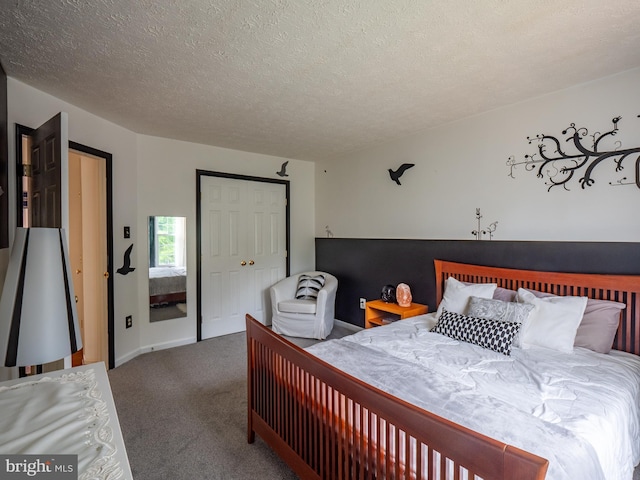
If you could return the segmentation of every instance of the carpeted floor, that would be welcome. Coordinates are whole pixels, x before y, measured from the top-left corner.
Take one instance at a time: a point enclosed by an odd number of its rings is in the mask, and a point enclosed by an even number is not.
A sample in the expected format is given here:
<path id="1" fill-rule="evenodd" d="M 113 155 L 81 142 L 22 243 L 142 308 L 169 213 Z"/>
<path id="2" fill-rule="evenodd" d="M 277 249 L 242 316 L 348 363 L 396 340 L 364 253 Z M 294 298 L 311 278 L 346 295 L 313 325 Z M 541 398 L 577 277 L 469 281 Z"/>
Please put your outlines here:
<path id="1" fill-rule="evenodd" d="M 296 479 L 297 477 L 279 457 L 257 436 L 254 444 L 247 444 L 246 339 L 244 332 L 211 339 L 194 344 L 143 354 L 109 372 L 109 378 L 133 475 L 135 480 L 209 480 Z M 337 323 L 329 338 L 338 338 L 353 332 Z M 312 344 L 317 340 L 289 338 L 303 348 Z"/>
<path id="2" fill-rule="evenodd" d="M 258 436 L 254 444 L 248 444 L 246 438 L 246 336 L 241 333 L 212 339 L 190 345 L 144 354 L 109 372 L 110 382 L 133 475 L 135 480 L 195 480 L 296 479 L 297 477 Z"/>

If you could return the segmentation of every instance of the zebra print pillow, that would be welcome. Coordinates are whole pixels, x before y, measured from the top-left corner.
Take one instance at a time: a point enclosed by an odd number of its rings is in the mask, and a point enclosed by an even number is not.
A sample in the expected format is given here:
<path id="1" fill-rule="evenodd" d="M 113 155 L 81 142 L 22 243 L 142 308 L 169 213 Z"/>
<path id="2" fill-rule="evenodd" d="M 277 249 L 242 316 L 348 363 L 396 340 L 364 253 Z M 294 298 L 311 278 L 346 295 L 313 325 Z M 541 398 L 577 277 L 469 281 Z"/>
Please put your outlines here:
<path id="1" fill-rule="evenodd" d="M 296 299 L 313 300 L 317 300 L 318 293 L 325 283 L 325 277 L 322 275 L 310 276 L 305 274 L 301 274 L 298 280 Z"/>
<path id="2" fill-rule="evenodd" d="M 437 324 L 429 331 L 445 335 L 454 339 L 473 344 L 501 353 L 505 355 L 510 355 L 511 351 L 512 343 L 521 326 L 521 323 L 494 320 L 483 318 L 476 318 L 443 310 L 442 314 L 438 319 Z"/>

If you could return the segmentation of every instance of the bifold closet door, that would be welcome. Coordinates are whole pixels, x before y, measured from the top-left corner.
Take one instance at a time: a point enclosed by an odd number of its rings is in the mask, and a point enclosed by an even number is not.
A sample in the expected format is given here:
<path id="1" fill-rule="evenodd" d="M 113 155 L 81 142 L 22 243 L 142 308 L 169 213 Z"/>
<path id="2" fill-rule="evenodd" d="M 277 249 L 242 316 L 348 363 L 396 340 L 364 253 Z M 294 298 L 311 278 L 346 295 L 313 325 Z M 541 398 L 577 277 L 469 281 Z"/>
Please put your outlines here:
<path id="1" fill-rule="evenodd" d="M 265 324 L 271 319 L 269 287 L 286 275 L 286 186 L 280 184 L 213 176 L 201 177 L 201 285 L 202 339 L 243 331 L 245 327 L 245 316 L 247 312 Z"/>

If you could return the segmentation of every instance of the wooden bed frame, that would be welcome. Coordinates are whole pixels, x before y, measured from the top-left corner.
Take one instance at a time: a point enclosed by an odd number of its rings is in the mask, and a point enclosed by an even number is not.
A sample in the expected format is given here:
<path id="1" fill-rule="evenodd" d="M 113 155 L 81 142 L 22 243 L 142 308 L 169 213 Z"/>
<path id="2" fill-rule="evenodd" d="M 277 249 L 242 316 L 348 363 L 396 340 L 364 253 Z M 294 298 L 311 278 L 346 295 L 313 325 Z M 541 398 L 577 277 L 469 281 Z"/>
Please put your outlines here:
<path id="1" fill-rule="evenodd" d="M 302 478 L 354 479 L 359 478 L 458 480 L 466 470 L 469 480 L 475 475 L 485 480 L 541 480 L 545 478 L 548 460 L 485 436 L 396 398 L 345 373 L 306 352 L 247 315 L 248 391 L 248 442 L 254 442 L 256 432 Z M 640 276 L 578 274 L 521 270 L 472 265 L 435 260 L 437 302 L 441 301 L 445 280 L 450 276 L 462 281 L 476 283 L 497 283 L 500 287 L 516 290 L 520 287 L 561 295 L 575 295 L 618 301 L 626 304 L 613 348 L 640 355 Z M 361 432 L 380 432 L 373 441 Z"/>
<path id="2" fill-rule="evenodd" d="M 158 305 L 165 303 L 186 303 L 186 291 L 180 292 L 164 294 L 154 295 L 149 297 L 149 301 L 151 306 Z"/>

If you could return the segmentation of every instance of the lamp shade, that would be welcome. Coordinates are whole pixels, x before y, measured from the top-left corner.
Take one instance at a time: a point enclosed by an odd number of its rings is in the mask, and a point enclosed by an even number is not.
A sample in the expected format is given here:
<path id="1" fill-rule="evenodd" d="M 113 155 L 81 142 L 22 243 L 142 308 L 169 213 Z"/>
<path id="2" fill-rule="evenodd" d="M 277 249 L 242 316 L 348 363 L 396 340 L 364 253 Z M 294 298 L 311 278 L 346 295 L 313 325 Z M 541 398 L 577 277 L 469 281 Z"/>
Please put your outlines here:
<path id="1" fill-rule="evenodd" d="M 79 327 L 65 235 L 63 230 L 55 228 L 17 228 L 0 301 L 0 352 L 2 364 L 8 367 L 38 365 L 60 360 L 83 348 Z"/>

